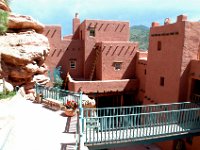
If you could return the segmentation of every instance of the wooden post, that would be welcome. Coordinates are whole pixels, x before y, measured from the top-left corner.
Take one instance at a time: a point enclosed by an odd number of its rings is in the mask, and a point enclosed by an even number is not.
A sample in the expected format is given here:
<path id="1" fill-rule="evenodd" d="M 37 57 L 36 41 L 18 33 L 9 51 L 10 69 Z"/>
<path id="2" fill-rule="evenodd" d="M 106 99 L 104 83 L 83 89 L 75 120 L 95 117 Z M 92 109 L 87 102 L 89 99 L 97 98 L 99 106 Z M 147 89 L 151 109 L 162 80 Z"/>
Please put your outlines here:
<path id="1" fill-rule="evenodd" d="M 121 106 L 123 106 L 124 102 L 123 93 L 121 96 Z"/>

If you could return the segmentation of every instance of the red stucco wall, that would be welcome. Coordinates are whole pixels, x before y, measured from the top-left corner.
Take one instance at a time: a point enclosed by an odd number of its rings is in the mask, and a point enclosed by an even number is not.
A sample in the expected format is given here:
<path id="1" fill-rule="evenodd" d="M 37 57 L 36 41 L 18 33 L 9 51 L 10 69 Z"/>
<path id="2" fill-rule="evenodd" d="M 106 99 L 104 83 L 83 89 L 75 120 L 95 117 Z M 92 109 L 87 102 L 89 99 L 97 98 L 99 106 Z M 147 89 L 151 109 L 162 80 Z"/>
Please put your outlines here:
<path id="1" fill-rule="evenodd" d="M 163 26 L 161 26 L 151 27 L 150 32 L 149 42 L 148 61 L 147 65 L 146 86 L 146 90 L 145 88 L 146 93 L 145 96 L 146 96 L 145 100 L 154 101 L 152 102 L 159 103 L 164 103 L 175 102 L 179 101 L 179 89 L 181 72 L 182 54 L 183 50 L 184 34 L 185 21 L 180 21 L 182 22 L 177 22 L 173 24 L 167 24 Z M 164 86 L 160 86 L 160 77 L 164 77 Z M 157 45 L 158 41 L 160 41 L 162 45 L 160 50 L 158 50 Z"/>

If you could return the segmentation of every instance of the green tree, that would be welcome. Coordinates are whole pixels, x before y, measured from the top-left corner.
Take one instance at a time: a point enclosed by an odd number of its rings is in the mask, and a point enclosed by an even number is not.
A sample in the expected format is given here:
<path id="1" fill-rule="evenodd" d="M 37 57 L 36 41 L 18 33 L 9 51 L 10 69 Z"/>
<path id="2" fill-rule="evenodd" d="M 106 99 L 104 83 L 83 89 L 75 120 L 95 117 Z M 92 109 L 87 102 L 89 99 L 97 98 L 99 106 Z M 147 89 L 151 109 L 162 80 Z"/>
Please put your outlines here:
<path id="1" fill-rule="evenodd" d="M 63 81 L 60 74 L 61 74 L 61 66 L 60 66 L 56 68 L 55 68 L 53 73 L 54 77 L 54 87 L 59 87 L 60 89 L 61 85 L 62 87 Z"/>
<path id="2" fill-rule="evenodd" d="M 0 9 L 0 35 L 4 34 L 7 30 L 8 18 L 8 13 L 5 11 Z M 5 0 L 6 5 L 8 6 L 9 4 L 9 0 Z"/>

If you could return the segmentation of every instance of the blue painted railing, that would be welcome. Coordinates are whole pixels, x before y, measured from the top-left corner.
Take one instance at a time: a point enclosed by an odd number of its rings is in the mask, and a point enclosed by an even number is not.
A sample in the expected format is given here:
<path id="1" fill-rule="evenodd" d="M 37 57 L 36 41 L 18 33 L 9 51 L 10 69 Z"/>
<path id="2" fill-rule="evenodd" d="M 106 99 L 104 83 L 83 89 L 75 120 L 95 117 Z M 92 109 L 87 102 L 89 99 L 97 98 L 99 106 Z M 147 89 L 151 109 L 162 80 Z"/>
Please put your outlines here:
<path id="1" fill-rule="evenodd" d="M 74 92 L 66 90 L 61 89 L 56 87 L 48 87 L 37 84 L 35 85 L 36 93 L 37 94 L 41 94 L 42 96 L 42 98 L 50 98 L 60 101 L 64 104 L 69 100 L 73 100 L 77 102 L 78 103 L 79 103 L 80 97 L 81 94 L 79 93 Z"/>
<path id="2" fill-rule="evenodd" d="M 78 119 L 79 117 L 76 127 L 76 134 L 75 132 L 76 138 L 76 149 L 83 149 L 84 145 L 83 132 L 83 116 L 82 99 L 82 92 L 78 93 L 66 90 L 61 89 L 54 87 L 49 87 L 43 86 L 39 84 L 37 84 L 35 85 L 36 93 L 37 94 L 41 95 L 43 99 L 47 98 L 51 98 L 62 102 L 64 105 L 68 100 L 72 100 L 76 101 L 79 107 L 78 116 L 79 114 Z"/>
<path id="3" fill-rule="evenodd" d="M 84 117 L 85 125 L 84 129 L 85 135 L 85 144 L 89 146 L 96 145 L 115 144 L 131 142 L 144 141 L 150 139 L 155 139 L 163 137 L 172 137 L 177 136 L 181 134 L 186 134 L 189 132 L 195 132 L 200 129 L 200 109 L 198 104 L 187 102 L 182 103 L 163 104 L 157 105 L 149 105 L 126 107 L 102 108 L 84 108 Z"/>

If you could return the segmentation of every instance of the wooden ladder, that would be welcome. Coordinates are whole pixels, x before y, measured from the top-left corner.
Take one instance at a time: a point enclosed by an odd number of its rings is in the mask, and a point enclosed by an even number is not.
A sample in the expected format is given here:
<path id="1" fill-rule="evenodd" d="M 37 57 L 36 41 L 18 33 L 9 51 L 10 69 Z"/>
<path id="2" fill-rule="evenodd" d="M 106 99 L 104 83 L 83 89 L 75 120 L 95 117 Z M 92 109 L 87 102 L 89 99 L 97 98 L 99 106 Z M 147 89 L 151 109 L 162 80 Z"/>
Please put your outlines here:
<path id="1" fill-rule="evenodd" d="M 92 68 L 90 73 L 89 80 L 92 81 L 94 74 L 96 66 L 96 63 L 98 59 L 98 57 L 100 53 L 100 47 L 99 49 L 97 45 L 95 48 L 94 46 L 94 49 L 96 52 L 94 61 L 92 65 Z"/>

